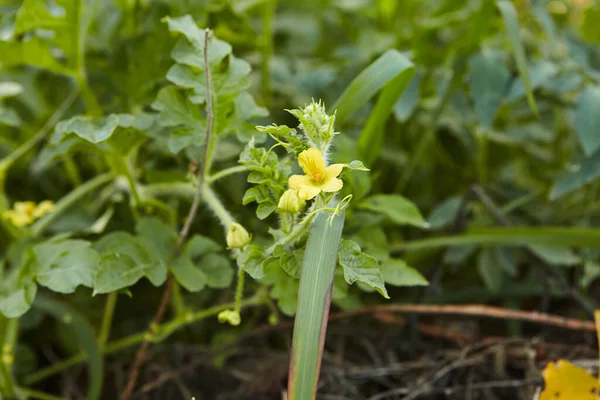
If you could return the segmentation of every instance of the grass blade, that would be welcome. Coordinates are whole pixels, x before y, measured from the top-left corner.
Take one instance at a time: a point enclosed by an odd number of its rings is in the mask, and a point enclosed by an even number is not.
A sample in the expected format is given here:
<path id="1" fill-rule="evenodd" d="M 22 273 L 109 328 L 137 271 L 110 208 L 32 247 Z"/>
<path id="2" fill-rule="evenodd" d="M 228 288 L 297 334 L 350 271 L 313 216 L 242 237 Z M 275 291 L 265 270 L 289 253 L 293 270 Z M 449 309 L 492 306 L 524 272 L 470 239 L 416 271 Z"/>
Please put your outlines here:
<path id="1" fill-rule="evenodd" d="M 94 332 L 86 320 L 79 312 L 68 305 L 53 298 L 42 294 L 38 294 L 33 306 L 46 312 L 54 317 L 58 320 L 68 325 L 73 335 L 73 339 L 78 341 L 82 351 L 87 355 L 89 366 L 89 383 L 87 400 L 97 400 L 101 398 L 103 379 L 103 358 L 95 337 Z"/>
<path id="2" fill-rule="evenodd" d="M 383 146 L 384 136 L 384 125 L 389 116 L 393 111 L 394 106 L 406 88 L 413 77 L 415 72 L 414 67 L 406 57 L 404 63 L 404 69 L 384 87 L 373 110 L 370 115 L 366 124 L 361 133 L 357 144 L 362 160 L 369 165 L 380 155 Z"/>
<path id="3" fill-rule="evenodd" d="M 423 250 L 444 247 L 472 245 L 506 246 L 541 245 L 548 247 L 567 247 L 600 248 L 600 229 L 569 227 L 517 227 L 515 228 L 489 228 L 473 230 L 461 235 L 449 236 L 444 236 L 400 243 L 392 247 L 392 251 Z"/>
<path id="4" fill-rule="evenodd" d="M 294 328 L 292 356 L 290 366 L 288 388 L 288 400 L 308 400 L 315 399 L 328 317 L 335 269 L 337 264 L 337 257 L 344 221 L 344 212 L 334 217 L 330 224 L 328 220 L 329 213 L 321 212 L 316 216 L 310 231 L 302 267 L 297 310 Z"/>
<path id="5" fill-rule="evenodd" d="M 528 65 L 523 45 L 520 39 L 520 28 L 516 11 L 514 6 L 510 0 L 497 0 L 496 3 L 502 15 L 509 40 L 516 61 L 517 67 L 525 89 L 528 103 L 533 112 L 537 115 L 538 111 L 533 94 L 529 77 Z"/>
<path id="6" fill-rule="evenodd" d="M 389 90 L 385 103 L 387 104 L 393 96 L 392 92 L 400 91 L 395 98 L 397 99 L 414 74 L 414 66 L 410 60 L 396 50 L 390 49 L 384 53 L 376 60 L 361 72 L 348 86 L 332 106 L 332 110 L 336 110 L 336 123 L 343 123 L 356 111 L 374 96 L 380 89 Z M 380 98 L 381 103 L 380 108 L 384 108 L 383 102 Z M 400 84 L 404 81 L 404 86 Z"/>

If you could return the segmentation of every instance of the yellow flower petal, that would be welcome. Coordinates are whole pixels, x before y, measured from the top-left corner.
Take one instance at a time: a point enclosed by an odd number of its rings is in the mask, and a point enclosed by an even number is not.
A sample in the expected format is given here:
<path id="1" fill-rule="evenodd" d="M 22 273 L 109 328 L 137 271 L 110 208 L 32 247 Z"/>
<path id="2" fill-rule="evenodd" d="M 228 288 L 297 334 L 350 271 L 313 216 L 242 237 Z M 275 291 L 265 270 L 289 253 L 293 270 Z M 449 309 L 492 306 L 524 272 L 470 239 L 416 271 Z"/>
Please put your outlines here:
<path id="1" fill-rule="evenodd" d="M 288 182 L 289 188 L 294 190 L 298 190 L 301 188 L 300 187 L 308 185 L 309 186 L 314 185 L 314 184 L 308 176 L 304 175 L 293 175 L 289 177 Z"/>
<path id="2" fill-rule="evenodd" d="M 322 189 L 317 186 L 309 185 L 305 185 L 307 186 L 302 186 L 298 191 L 298 197 L 301 199 L 306 200 L 310 200 L 317 196 L 321 191 L 321 190 Z"/>
<path id="3" fill-rule="evenodd" d="M 339 176 L 343 169 L 345 165 L 346 164 L 333 164 L 325 168 L 324 178 L 324 182 L 332 178 Z"/>
<path id="4" fill-rule="evenodd" d="M 46 214 L 50 212 L 54 209 L 54 205 L 52 201 L 46 200 L 38 204 L 38 205 L 33 212 L 33 216 L 37 218 L 39 218 Z"/>
<path id="5" fill-rule="evenodd" d="M 324 182 L 325 183 L 321 186 L 321 190 L 324 192 L 336 192 L 340 190 L 343 186 L 343 181 L 338 178 L 333 177 L 328 180 Z"/>
<path id="6" fill-rule="evenodd" d="M 13 206 L 14 210 L 18 213 L 23 213 L 28 215 L 32 215 L 36 207 L 35 203 L 31 201 L 26 201 L 24 202 L 15 202 Z"/>
<path id="7" fill-rule="evenodd" d="M 5 218 L 11 221 L 12 224 L 17 227 L 22 227 L 31 224 L 33 221 L 33 217 L 25 213 L 11 210 L 5 212 L 1 215 Z"/>
<path id="8" fill-rule="evenodd" d="M 289 188 L 298 191 L 298 198 L 305 200 L 309 200 L 313 198 L 319 194 L 321 190 L 319 186 L 312 181 L 309 176 L 303 175 L 292 175 L 288 181 Z"/>
<path id="9" fill-rule="evenodd" d="M 309 148 L 299 154 L 298 161 L 299 164 L 307 176 L 311 178 L 313 182 L 319 182 L 323 180 L 325 172 L 325 162 L 322 155 L 321 151 L 315 148 Z"/>

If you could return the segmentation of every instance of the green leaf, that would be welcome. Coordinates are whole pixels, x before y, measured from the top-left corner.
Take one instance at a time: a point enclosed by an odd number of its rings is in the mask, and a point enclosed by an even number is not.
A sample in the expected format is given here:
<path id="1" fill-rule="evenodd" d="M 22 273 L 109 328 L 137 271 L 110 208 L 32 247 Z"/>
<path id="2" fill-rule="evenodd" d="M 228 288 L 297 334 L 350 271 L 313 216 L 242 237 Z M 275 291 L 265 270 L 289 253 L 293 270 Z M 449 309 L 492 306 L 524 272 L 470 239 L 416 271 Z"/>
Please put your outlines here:
<path id="1" fill-rule="evenodd" d="M 465 233 L 458 235 L 437 237 L 400 243 L 392 247 L 391 251 L 410 251 L 453 246 L 478 245 L 510 246 L 541 245 L 548 247 L 557 247 L 600 248 L 600 229 L 572 227 L 541 227 L 482 228 L 472 229 Z"/>
<path id="2" fill-rule="evenodd" d="M 152 125 L 152 117 L 148 114 L 140 113 L 135 115 L 127 114 L 111 114 L 104 118 L 98 119 L 93 119 L 83 116 L 77 116 L 68 120 L 59 122 L 56 126 L 54 135 L 52 138 L 52 143 L 59 143 L 68 134 L 73 133 L 85 140 L 94 144 L 106 141 L 112 136 L 118 128 L 132 128 L 141 131 L 147 130 Z"/>
<path id="3" fill-rule="evenodd" d="M 393 222 L 400 225 L 410 225 L 423 228 L 428 228 L 429 224 L 424 220 L 416 206 L 411 201 L 400 195 L 388 195 L 382 194 L 369 197 L 367 200 L 359 204 L 359 208 L 365 209 L 374 212 L 379 213 L 388 217 Z"/>
<path id="4" fill-rule="evenodd" d="M 538 112 L 530 82 L 527 61 L 523 45 L 520 38 L 520 28 L 516 10 L 513 4 L 510 0 L 496 0 L 496 4 L 502 15 L 510 44 L 516 61 L 517 67 L 525 89 L 528 103 L 532 111 L 536 114 L 538 114 Z"/>
<path id="5" fill-rule="evenodd" d="M 197 258 L 206 255 L 206 254 L 218 252 L 222 250 L 222 247 L 212 239 L 199 235 L 194 235 L 191 239 L 190 238 L 184 247 L 183 253 L 187 255 L 192 258 Z"/>
<path id="6" fill-rule="evenodd" d="M 586 156 L 590 156 L 600 148 L 600 86 L 587 85 L 577 98 L 577 103 L 574 118 L 575 130 Z"/>
<path id="7" fill-rule="evenodd" d="M 360 246 L 356 243 L 350 240 L 346 240 L 342 239 L 339 252 L 339 262 L 343 269 L 346 282 L 351 285 L 355 282 L 361 282 L 376 290 L 385 298 L 389 298 L 385 286 L 384 280 L 379 268 L 377 260 L 367 254 L 362 252 Z"/>
<path id="8" fill-rule="evenodd" d="M 571 266 L 576 265 L 581 263 L 581 258 L 574 254 L 573 250 L 566 248 L 559 248 L 549 247 L 541 245 L 531 245 L 527 247 L 539 257 L 547 263 L 551 265 L 561 266 Z"/>
<path id="9" fill-rule="evenodd" d="M 363 159 L 369 164 L 373 162 L 379 154 L 384 140 L 384 131 L 383 126 L 392 111 L 395 104 L 414 75 L 415 69 L 411 61 L 401 53 L 391 48 L 383 54 L 356 77 L 349 85 L 334 104 L 331 109 L 336 111 L 336 119 L 338 123 L 345 123 L 351 115 L 368 101 L 382 88 L 381 93 L 358 140 L 357 145 Z"/>
<path id="10" fill-rule="evenodd" d="M 456 218 L 458 212 L 463 201 L 462 197 L 455 196 L 447 199 L 437 205 L 431 212 L 427 220 L 429 224 L 431 229 L 435 229 L 435 230 L 444 228 L 450 225 Z"/>
<path id="11" fill-rule="evenodd" d="M 25 39 L 19 42 L 0 42 L 0 52 L 3 56 L 2 63 L 7 66 L 24 63 L 38 66 L 54 72 L 66 74 L 75 74 L 80 72 L 85 44 L 92 8 L 82 0 L 57 0 L 55 4 L 62 9 L 62 16 L 48 10 L 47 2 L 42 0 L 24 0 L 16 15 L 14 30 L 14 35 L 24 37 L 31 33 L 37 34 L 41 31 L 52 31 L 52 38 L 48 40 L 42 40 L 41 35 Z M 66 61 L 64 65 L 57 60 L 55 48 L 61 49 Z"/>
<path id="12" fill-rule="evenodd" d="M 559 71 L 555 64 L 546 60 L 539 60 L 528 68 L 528 75 L 530 78 L 530 88 L 532 91 L 540 87 L 549 86 L 553 83 L 556 84 L 556 76 Z M 513 81 L 513 83 L 510 87 L 506 96 L 507 101 L 511 102 L 527 95 L 527 90 L 523 83 L 523 79 L 520 78 Z"/>
<path id="13" fill-rule="evenodd" d="M 362 161 L 354 160 L 344 166 L 346 168 L 351 170 L 364 171 L 370 171 L 369 169 L 365 167 Z"/>
<path id="14" fill-rule="evenodd" d="M 396 50 L 391 49 L 387 51 L 360 73 L 348 86 L 332 106 L 331 109 L 336 111 L 336 121 L 341 124 L 347 121 L 351 115 L 369 101 L 377 92 L 396 78 L 404 75 L 408 82 L 414 73 L 414 68 L 412 64 L 406 57 Z"/>
<path id="15" fill-rule="evenodd" d="M 176 231 L 172 227 L 165 224 L 157 218 L 153 217 L 143 217 L 136 223 L 136 233 L 148 243 L 146 247 L 154 250 L 156 255 L 164 265 L 168 265 L 173 253 L 173 251 L 178 235 Z"/>
<path id="16" fill-rule="evenodd" d="M 511 79 L 511 75 L 504 65 L 503 53 L 499 51 L 489 51 L 473 55 L 469 61 L 469 68 L 468 79 L 470 86 L 472 99 L 474 103 L 475 113 L 480 123 L 487 128 L 491 127 L 494 118 L 500 106 L 508 85 Z"/>
<path id="17" fill-rule="evenodd" d="M 191 292 L 198 292 L 204 289 L 206 285 L 206 277 L 199 268 L 197 268 L 189 257 L 180 257 L 171 265 L 171 270 L 178 283 L 187 290 Z"/>
<path id="18" fill-rule="evenodd" d="M 251 245 L 246 246 L 240 254 L 237 259 L 237 263 L 239 267 L 243 269 L 254 279 L 259 280 L 265 276 L 265 272 L 263 266 L 264 255 L 263 254 L 263 247 L 253 244 L 249 244 Z"/>
<path id="19" fill-rule="evenodd" d="M 202 290 L 207 286 L 213 288 L 226 288 L 231 284 L 234 272 L 228 259 L 216 253 L 222 249 L 217 243 L 210 239 L 199 235 L 195 235 L 185 245 L 181 255 L 173 264 L 171 269 L 175 277 L 180 284 L 190 292 L 197 292 Z"/>
<path id="20" fill-rule="evenodd" d="M 498 258 L 494 256 L 494 254 L 491 249 L 484 249 L 479 253 L 479 257 L 477 261 L 477 269 L 486 287 L 495 293 L 498 293 L 502 287 L 504 276 L 504 268 L 497 262 Z"/>
<path id="21" fill-rule="evenodd" d="M 552 201 L 579 188 L 591 182 L 600 177 L 600 150 L 587 158 L 584 158 L 574 171 L 564 174 L 553 186 L 549 196 Z"/>
<path id="22" fill-rule="evenodd" d="M 99 256 L 97 252 L 91 248 L 91 243 L 83 240 L 60 240 L 38 244 L 33 249 L 37 261 L 36 266 L 36 273 L 38 283 L 58 293 L 73 293 L 77 287 L 81 285 L 91 288 L 93 285 L 94 277 L 98 270 Z"/>
<path id="23" fill-rule="evenodd" d="M 95 277 L 93 286 L 95 294 L 113 292 L 133 285 L 143 277 L 148 278 L 154 286 L 160 286 L 166 279 L 166 267 L 149 252 L 145 242 L 130 234 L 123 232 L 115 232 L 105 236 L 96 243 L 95 247 L 101 254 L 98 273 Z"/>
<path id="24" fill-rule="evenodd" d="M 36 296 L 37 290 L 37 286 L 33 281 L 33 275 L 20 276 L 15 273 L 6 278 L 3 278 L 0 282 L 0 313 L 9 318 L 16 318 L 20 317 L 30 309 Z"/>
<path id="25" fill-rule="evenodd" d="M 288 391 L 290 398 L 297 399 L 314 399 L 317 388 L 318 373 L 322 355 L 336 267 L 336 261 L 344 223 L 345 214 L 343 210 L 340 215 L 333 216 L 331 221 L 329 213 L 319 212 L 313 221 L 306 246 L 303 262 L 298 295 L 298 305 L 294 324 L 293 343 L 289 374 Z M 289 275 L 283 273 L 290 279 Z"/>
<path id="26" fill-rule="evenodd" d="M 173 50 L 172 57 L 179 63 L 202 69 L 204 68 L 204 57 L 205 31 L 199 28 L 192 17 L 188 14 L 178 18 L 165 17 L 163 20 L 168 24 L 169 31 L 179 33 L 185 36 L 187 42 L 179 42 L 175 49 Z M 207 52 L 209 64 L 216 64 L 232 52 L 232 47 L 228 43 L 215 38 L 211 38 Z"/>
<path id="27" fill-rule="evenodd" d="M 595 5 L 591 5 L 583 9 L 583 21 L 581 29 L 582 34 L 586 41 L 597 45 L 600 44 L 600 27 L 598 23 L 600 19 L 600 6 L 597 2 Z"/>
<path id="28" fill-rule="evenodd" d="M 394 106 L 394 110 L 393 110 L 395 118 L 400 122 L 405 122 L 412 116 L 419 103 L 420 96 L 421 74 L 415 73 L 402 94 Z"/>
<path id="29" fill-rule="evenodd" d="M 390 259 L 383 262 L 382 263 L 379 268 L 382 276 L 385 283 L 394 286 L 427 286 L 429 283 L 415 268 L 408 266 L 404 260 L 398 259 Z"/>
<path id="30" fill-rule="evenodd" d="M 269 293 L 270 297 L 276 300 L 278 306 L 282 313 L 288 316 L 292 316 L 296 313 L 298 297 L 298 280 L 288 274 L 280 267 L 279 262 L 266 262 L 260 266 L 262 275 L 260 279 L 263 283 L 271 286 L 271 289 Z"/>

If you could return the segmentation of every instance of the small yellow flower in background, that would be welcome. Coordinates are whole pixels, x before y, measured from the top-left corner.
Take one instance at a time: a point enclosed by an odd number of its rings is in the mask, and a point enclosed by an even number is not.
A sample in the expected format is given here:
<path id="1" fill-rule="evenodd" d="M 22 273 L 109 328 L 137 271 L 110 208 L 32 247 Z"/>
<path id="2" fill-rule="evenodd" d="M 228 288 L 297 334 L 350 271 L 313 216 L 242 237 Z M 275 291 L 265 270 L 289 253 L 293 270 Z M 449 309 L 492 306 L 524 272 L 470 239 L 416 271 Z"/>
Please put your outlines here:
<path id="1" fill-rule="evenodd" d="M 317 196 L 320 192 L 338 192 L 343 186 L 343 182 L 338 177 L 344 168 L 344 164 L 335 164 L 325 167 L 325 162 L 321 151 L 315 148 L 310 148 L 300 153 L 298 160 L 300 166 L 306 175 L 292 175 L 288 182 L 290 189 L 297 190 L 300 198 L 304 200 L 310 200 Z"/>
<path id="2" fill-rule="evenodd" d="M 251 236 L 243 226 L 238 223 L 233 223 L 229 229 L 226 236 L 226 240 L 228 248 L 241 248 L 247 245 L 251 240 Z"/>
<path id="3" fill-rule="evenodd" d="M 18 227 L 22 227 L 31 224 L 37 219 L 48 213 L 54 209 L 54 205 L 52 201 L 46 200 L 37 205 L 33 201 L 19 202 L 15 202 L 12 210 L 9 210 L 2 213 L 3 217 L 11 221 L 12 224 Z"/>
<path id="4" fill-rule="evenodd" d="M 33 212 L 33 216 L 36 218 L 39 218 L 48 213 L 54 209 L 54 204 L 52 201 L 46 200 L 38 204 L 38 205 Z"/>
<path id="5" fill-rule="evenodd" d="M 300 198 L 298 195 L 298 191 L 293 189 L 288 189 L 281 197 L 278 203 L 278 208 L 282 211 L 290 213 L 295 214 L 299 213 L 301 209 L 306 205 L 305 200 Z"/>

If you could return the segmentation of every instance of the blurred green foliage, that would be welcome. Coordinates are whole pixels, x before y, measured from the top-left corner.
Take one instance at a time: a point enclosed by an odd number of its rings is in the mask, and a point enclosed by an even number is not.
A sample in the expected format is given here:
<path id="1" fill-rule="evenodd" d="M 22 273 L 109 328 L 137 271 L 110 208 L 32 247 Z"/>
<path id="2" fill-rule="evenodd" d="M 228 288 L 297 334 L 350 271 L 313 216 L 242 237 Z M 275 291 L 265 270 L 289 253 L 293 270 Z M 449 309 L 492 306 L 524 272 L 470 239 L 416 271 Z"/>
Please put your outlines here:
<path id="1" fill-rule="evenodd" d="M 267 0 L 6 0 L 0 1 L 0 214 L 22 201 L 54 200 L 55 211 L 22 228 L 3 218 L 0 238 L 0 342 L 16 344 L 15 328 L 7 317 L 20 317 L 21 348 L 54 345 L 67 355 L 77 351 L 62 325 L 46 320 L 42 314 L 59 315 L 58 306 L 35 306 L 36 293 L 53 291 L 58 299 L 81 311 L 96 331 L 101 331 L 104 297 L 91 295 L 118 291 L 133 297 L 120 296 L 110 336 L 118 338 L 144 331 L 156 308 L 157 294 L 172 270 L 178 283 L 172 310 L 179 327 L 222 311 L 214 307 L 235 294 L 232 285 L 236 263 L 259 281 L 247 283 L 248 306 L 258 306 L 248 324 L 261 316 L 295 313 L 299 252 L 263 266 L 263 248 L 278 221 L 274 213 L 286 181 L 272 171 L 288 172 L 296 166 L 277 149 L 267 171 L 249 149 L 256 144 L 268 149 L 275 142 L 255 125 L 298 125 L 298 121 L 286 111 L 321 98 L 330 113 L 338 109 L 333 162 L 364 161 L 371 173 L 346 174 L 340 197 L 354 195 L 347 209 L 340 265 L 334 278 L 333 304 L 346 310 L 384 301 L 375 291 L 389 294 L 393 301 L 412 301 L 420 292 L 424 302 L 512 302 L 549 292 L 557 298 L 568 295 L 561 284 L 569 280 L 580 299 L 597 308 L 590 296 L 594 281 L 600 276 L 598 179 L 600 170 L 600 6 L 597 1 L 527 0 L 309 0 L 298 2 Z M 228 213 L 252 233 L 254 242 L 235 261 L 226 255 L 223 229 L 208 209 L 202 205 L 184 250 L 171 266 L 170 253 L 195 191 L 192 165 L 201 161 L 206 124 L 202 28 L 207 26 L 215 32 L 207 53 L 214 80 L 217 146 L 211 156 L 212 186 Z M 33 383 L 43 378 L 32 374 L 47 363 L 32 350 L 13 367 L 18 382 Z M 218 323 L 186 328 L 196 341 L 219 342 Z M 356 262 L 368 270 L 378 264 L 379 272 L 359 282 L 343 267 Z M 247 177 L 237 173 L 238 158 L 253 172 Z M 57 337 L 29 335 L 49 326 Z M 176 329 L 174 324 L 161 331 L 166 337 Z M 0 388 L 10 395 L 4 376 Z"/>

